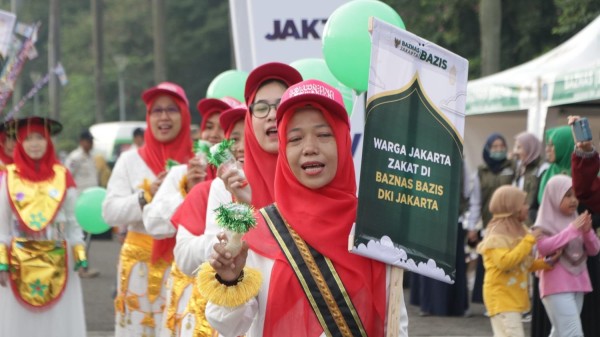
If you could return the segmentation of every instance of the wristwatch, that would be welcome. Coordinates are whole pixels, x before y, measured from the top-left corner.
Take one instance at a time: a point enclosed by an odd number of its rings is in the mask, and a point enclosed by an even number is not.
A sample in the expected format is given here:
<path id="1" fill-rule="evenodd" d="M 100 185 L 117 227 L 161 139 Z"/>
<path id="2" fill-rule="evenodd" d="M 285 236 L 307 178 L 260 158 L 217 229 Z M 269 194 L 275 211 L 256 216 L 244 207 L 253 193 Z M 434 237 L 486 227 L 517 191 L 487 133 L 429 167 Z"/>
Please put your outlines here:
<path id="1" fill-rule="evenodd" d="M 138 192 L 138 202 L 141 208 L 143 208 L 147 203 L 146 199 L 145 198 L 145 191 L 142 190 Z"/>

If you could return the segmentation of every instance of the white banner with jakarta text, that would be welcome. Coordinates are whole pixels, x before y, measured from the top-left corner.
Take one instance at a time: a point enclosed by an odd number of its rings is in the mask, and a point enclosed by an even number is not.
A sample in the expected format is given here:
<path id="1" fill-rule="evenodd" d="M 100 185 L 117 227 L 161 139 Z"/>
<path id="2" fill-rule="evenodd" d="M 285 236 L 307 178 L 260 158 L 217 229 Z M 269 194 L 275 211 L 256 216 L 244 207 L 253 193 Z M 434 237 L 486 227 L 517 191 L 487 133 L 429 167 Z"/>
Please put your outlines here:
<path id="1" fill-rule="evenodd" d="M 340 6 L 344 4 L 349 0 L 313 0 L 295 1 L 283 0 L 279 1 L 267 0 L 230 0 L 230 6 L 236 64 L 237 70 L 250 71 L 257 66 L 265 63 L 275 61 L 289 64 L 294 61 L 306 58 L 322 58 L 322 35 L 325 24 L 330 15 Z"/>

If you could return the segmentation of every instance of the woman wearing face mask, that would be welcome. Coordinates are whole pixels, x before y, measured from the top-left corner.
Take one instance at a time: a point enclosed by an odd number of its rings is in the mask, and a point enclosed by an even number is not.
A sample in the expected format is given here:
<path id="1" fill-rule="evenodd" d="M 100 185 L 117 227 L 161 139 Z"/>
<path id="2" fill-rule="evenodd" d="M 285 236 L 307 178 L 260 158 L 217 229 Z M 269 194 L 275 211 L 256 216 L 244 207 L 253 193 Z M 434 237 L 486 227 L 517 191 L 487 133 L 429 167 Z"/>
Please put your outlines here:
<path id="1" fill-rule="evenodd" d="M 208 320 L 224 335 L 229 336 L 244 334 L 248 337 L 293 335 L 297 337 L 350 335 L 359 336 L 385 336 L 386 268 L 384 264 L 349 253 L 347 247 L 347 238 L 356 216 L 357 200 L 348 118 L 340 92 L 319 80 L 308 80 L 290 87 L 283 96 L 277 115 L 279 139 L 279 154 L 275 176 L 275 203 L 260 210 L 259 223 L 256 229 L 265 228 L 271 236 L 265 237 L 259 253 L 252 245 L 244 247 L 239 255 L 232 257 L 229 252 L 225 252 L 223 243 L 215 244 L 210 263 L 202 266 L 199 277 L 201 290 L 215 297 L 210 297 L 206 312 Z M 263 285 L 250 290 L 256 273 L 252 267 L 261 271 Z M 212 288 L 228 291 L 236 304 L 222 299 Z M 406 335 L 406 311 L 401 311 L 401 335 Z M 323 294 L 332 294 L 334 304 L 326 305 Z"/>
<path id="2" fill-rule="evenodd" d="M 494 192 L 499 186 L 512 184 L 515 176 L 514 163 L 507 158 L 507 144 L 505 138 L 501 135 L 497 133 L 493 133 L 488 138 L 483 150 L 483 154 L 484 164 L 478 167 L 477 173 L 473 178 L 472 192 L 469 199 L 469 216 L 467 220 L 467 238 L 470 242 L 474 242 L 478 241 L 477 223 L 481 220 L 482 226 L 484 231 L 492 217 L 492 215 L 489 210 L 489 203 Z M 473 289 L 472 301 L 478 303 L 483 303 L 482 290 L 484 271 L 483 265 L 481 257 L 478 257 L 477 268 L 475 281 Z"/>
<path id="3" fill-rule="evenodd" d="M 7 126 L 16 132 L 17 143 L 14 153 L 14 163 L 7 166 L 0 185 L 0 336 L 29 336 L 74 337 L 85 336 L 86 330 L 81 285 L 76 269 L 87 266 L 87 261 L 82 231 L 75 218 L 74 212 L 77 195 L 74 181 L 69 172 L 56 158 L 52 141 L 50 136 L 58 134 L 63 126 L 54 120 L 40 117 L 30 117 L 13 121 Z"/>
<path id="4" fill-rule="evenodd" d="M 145 91 L 142 96 L 147 108 L 146 120 L 145 145 L 138 150 L 126 152 L 118 159 L 107 187 L 107 195 L 103 205 L 103 216 L 107 223 L 113 226 L 128 224 L 128 233 L 120 254 L 118 294 L 115 300 L 116 321 L 115 330 L 115 337 L 160 335 L 161 319 L 166 295 L 165 282 L 172 257 L 163 250 L 156 249 L 162 245 L 147 233 L 143 223 L 142 212 L 147 203 L 151 203 L 166 174 L 166 164 L 169 159 L 179 162 L 186 162 L 193 156 L 190 132 L 190 115 L 187 98 L 182 88 L 174 83 L 164 82 Z"/>

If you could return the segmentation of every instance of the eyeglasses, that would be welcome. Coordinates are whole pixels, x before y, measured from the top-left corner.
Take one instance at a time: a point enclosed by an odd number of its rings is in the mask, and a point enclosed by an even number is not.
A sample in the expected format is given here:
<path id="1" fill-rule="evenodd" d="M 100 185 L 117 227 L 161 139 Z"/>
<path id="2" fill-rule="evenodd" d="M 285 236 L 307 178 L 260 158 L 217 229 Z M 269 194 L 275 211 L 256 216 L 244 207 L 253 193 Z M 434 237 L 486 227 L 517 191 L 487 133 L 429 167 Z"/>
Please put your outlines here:
<path id="1" fill-rule="evenodd" d="M 150 112 L 152 116 L 156 117 L 160 116 L 165 112 L 170 116 L 181 112 L 179 110 L 177 107 L 157 108 L 159 107 L 155 108 L 153 108 Z"/>
<path id="2" fill-rule="evenodd" d="M 280 99 L 279 99 L 275 102 L 277 103 L 272 104 L 262 101 L 257 102 L 250 105 L 250 110 L 253 116 L 257 118 L 266 118 L 270 112 L 271 108 L 277 110 L 278 107 L 280 103 Z"/>

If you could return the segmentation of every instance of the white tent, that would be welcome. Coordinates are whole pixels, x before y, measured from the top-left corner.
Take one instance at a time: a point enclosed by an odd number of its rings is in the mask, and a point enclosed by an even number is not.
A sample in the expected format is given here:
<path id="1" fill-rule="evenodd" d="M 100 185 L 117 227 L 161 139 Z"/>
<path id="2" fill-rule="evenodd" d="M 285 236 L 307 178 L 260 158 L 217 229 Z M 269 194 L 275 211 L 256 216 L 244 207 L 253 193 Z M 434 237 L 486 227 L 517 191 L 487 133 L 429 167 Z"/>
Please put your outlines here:
<path id="1" fill-rule="evenodd" d="M 586 27 L 567 41 L 541 56 L 518 66 L 492 75 L 469 82 L 467 90 L 467 113 L 465 133 L 465 151 L 468 155 L 467 161 L 473 169 L 481 160 L 481 153 L 483 145 L 488 135 L 493 132 L 499 132 L 506 136 L 507 140 L 511 146 L 515 135 L 525 130 L 535 133 L 541 140 L 545 128 L 566 124 L 566 115 L 577 114 L 590 118 L 593 130 L 600 131 L 600 15 Z"/>

